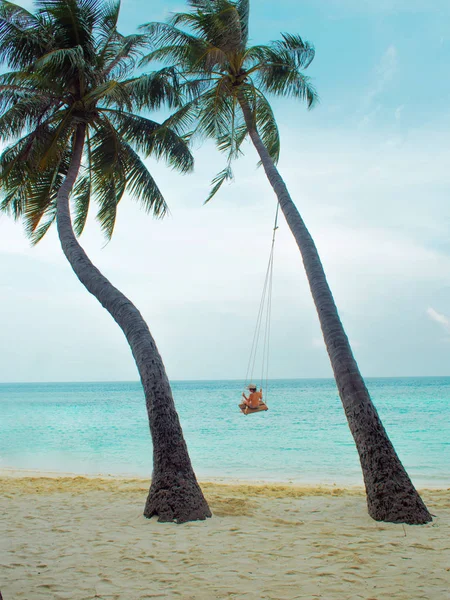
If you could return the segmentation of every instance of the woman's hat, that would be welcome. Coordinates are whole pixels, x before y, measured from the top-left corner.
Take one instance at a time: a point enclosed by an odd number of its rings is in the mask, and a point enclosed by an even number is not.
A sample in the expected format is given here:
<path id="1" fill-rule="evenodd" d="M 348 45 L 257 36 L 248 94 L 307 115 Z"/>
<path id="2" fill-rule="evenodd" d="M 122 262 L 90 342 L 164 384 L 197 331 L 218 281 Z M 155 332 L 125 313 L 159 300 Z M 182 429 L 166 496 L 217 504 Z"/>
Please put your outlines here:
<path id="1" fill-rule="evenodd" d="M 248 390 L 257 389 L 257 386 L 253 384 L 249 384 L 247 387 Z"/>

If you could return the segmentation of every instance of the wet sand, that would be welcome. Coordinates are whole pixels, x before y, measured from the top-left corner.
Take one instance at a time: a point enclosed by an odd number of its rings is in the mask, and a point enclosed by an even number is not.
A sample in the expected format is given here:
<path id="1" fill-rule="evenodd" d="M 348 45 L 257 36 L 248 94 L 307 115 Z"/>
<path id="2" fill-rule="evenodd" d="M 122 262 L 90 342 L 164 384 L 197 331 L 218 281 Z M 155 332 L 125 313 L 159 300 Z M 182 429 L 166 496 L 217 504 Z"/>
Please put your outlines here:
<path id="1" fill-rule="evenodd" d="M 141 516 L 149 483 L 142 479 L 26 476 L 9 474 L 0 477 L 0 588 L 4 600 L 62 600 L 178 598 L 189 600 L 250 599 L 397 600 L 450 600 L 450 490 L 423 490 L 422 495 L 432 513 L 437 515 L 433 523 L 423 526 L 408 526 L 378 523 L 368 517 L 362 489 L 337 487 L 203 483 L 203 488 L 214 514 L 213 519 L 183 525 L 161 524 Z"/>

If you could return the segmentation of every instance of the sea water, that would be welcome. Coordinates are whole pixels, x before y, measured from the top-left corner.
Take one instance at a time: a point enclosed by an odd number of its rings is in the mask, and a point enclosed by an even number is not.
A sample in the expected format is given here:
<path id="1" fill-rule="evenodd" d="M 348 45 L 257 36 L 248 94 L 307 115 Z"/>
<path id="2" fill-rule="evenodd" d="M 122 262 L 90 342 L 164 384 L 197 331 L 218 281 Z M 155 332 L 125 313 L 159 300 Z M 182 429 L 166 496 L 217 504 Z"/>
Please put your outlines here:
<path id="1" fill-rule="evenodd" d="M 244 386 L 238 381 L 174 381 L 171 386 L 194 468 L 199 478 L 210 478 L 348 484 L 363 484 L 357 454 L 333 380 L 274 380 L 269 383 L 268 402 L 270 411 L 246 416 L 237 409 Z M 11 468 L 76 473 L 151 476 L 152 448 L 142 388 L 138 382 L 116 383 L 64 383 L 0 384 L 0 469 Z M 450 486 L 450 377 L 430 378 L 398 378 L 368 379 L 367 384 L 384 425 L 407 471 L 417 485 Z"/>

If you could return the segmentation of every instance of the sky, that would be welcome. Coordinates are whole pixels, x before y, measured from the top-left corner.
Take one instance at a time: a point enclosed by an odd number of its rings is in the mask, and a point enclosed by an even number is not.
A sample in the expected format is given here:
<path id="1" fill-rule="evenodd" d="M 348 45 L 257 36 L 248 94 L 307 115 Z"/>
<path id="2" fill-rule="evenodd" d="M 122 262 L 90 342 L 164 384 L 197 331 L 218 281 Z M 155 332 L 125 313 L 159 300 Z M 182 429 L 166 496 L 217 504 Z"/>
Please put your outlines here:
<path id="1" fill-rule="evenodd" d="M 325 0 L 259 0 L 251 4 L 251 43 L 262 43 L 278 38 L 281 32 L 298 33 L 316 46 L 316 57 L 308 70 L 322 101 L 312 112 L 294 100 L 277 99 L 272 102 L 279 126 L 282 146 L 279 168 L 295 202 L 315 240 L 344 325 L 363 375 L 370 377 L 450 375 L 450 3 L 446 0 Z M 171 379 L 244 379 L 269 254 L 276 200 L 250 144 L 235 167 L 235 178 L 205 207 L 210 181 L 226 162 L 210 142 L 194 148 L 195 173 L 182 176 L 150 158 L 147 162 L 170 207 L 171 215 L 160 222 L 143 213 L 131 199 L 122 199 L 113 240 L 106 244 L 93 215 L 80 241 L 95 265 L 138 306 L 153 333 Z M 137 371 L 125 339 L 112 318 L 79 283 L 61 252 L 55 230 L 34 249 L 23 234 L 21 224 L 0 216 L 0 382 L 137 380 Z M 269 377 L 277 378 L 318 378 L 332 375 L 299 252 L 282 217 L 275 247 Z M 122 0 L 121 31 L 131 33 L 143 22 L 162 20 L 185 5 L 180 1 Z"/>

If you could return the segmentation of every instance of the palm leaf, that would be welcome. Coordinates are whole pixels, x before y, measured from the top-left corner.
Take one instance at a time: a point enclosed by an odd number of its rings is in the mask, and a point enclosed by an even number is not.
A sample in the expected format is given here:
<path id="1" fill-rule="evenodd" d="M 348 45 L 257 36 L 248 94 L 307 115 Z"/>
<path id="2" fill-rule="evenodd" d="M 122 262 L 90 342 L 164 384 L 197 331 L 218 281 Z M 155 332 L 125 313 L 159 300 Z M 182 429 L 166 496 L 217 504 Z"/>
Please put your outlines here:
<path id="1" fill-rule="evenodd" d="M 286 33 L 282 33 L 282 40 L 280 41 L 272 42 L 273 49 L 282 50 L 280 51 L 287 50 L 294 59 L 298 68 L 307 69 L 315 57 L 315 49 L 309 42 L 305 41 L 298 35 L 294 35 Z"/>
<path id="2" fill-rule="evenodd" d="M 137 199 L 146 212 L 151 214 L 156 217 L 161 218 L 165 216 L 168 212 L 168 207 L 155 181 L 137 153 L 127 144 L 123 144 L 127 152 L 127 163 L 126 167 L 127 181 L 127 189 L 133 198 Z"/>
<path id="3" fill-rule="evenodd" d="M 83 173 L 78 179 L 74 187 L 72 194 L 72 199 L 74 207 L 74 230 L 76 235 L 79 236 L 83 233 L 87 220 L 92 193 L 92 183 L 91 146 L 89 135 L 86 135 L 86 150 L 85 154 L 87 163 Z"/>
<path id="4" fill-rule="evenodd" d="M 56 215 L 56 194 L 62 182 L 61 172 L 58 165 L 41 173 L 32 182 L 31 191 L 28 195 L 24 215 L 26 233 L 31 239 L 36 238 L 35 244 L 41 239 L 48 228 L 40 231 L 36 236 L 36 231 L 44 215 L 51 215 L 52 223 Z"/>
<path id="5" fill-rule="evenodd" d="M 22 7 L 3 0 L 0 4 L 0 62 L 6 61 L 12 68 L 21 68 L 28 64 L 43 52 L 45 51 L 46 39 L 42 34 L 42 24 L 40 19 L 27 11 Z"/>
<path id="6" fill-rule="evenodd" d="M 39 126 L 43 119 L 45 119 L 51 114 L 53 103 L 38 96 L 23 98 L 8 109 L 5 113 L 0 116 L 0 140 L 7 141 L 9 138 L 21 136 L 24 131 L 33 129 Z"/>
<path id="7" fill-rule="evenodd" d="M 86 223 L 88 215 L 91 198 L 91 174 L 89 170 L 85 175 L 79 177 L 74 187 L 72 195 L 74 210 L 74 230 L 76 235 L 79 236 L 83 233 Z"/>
<path id="8" fill-rule="evenodd" d="M 138 77 L 124 81 L 123 85 L 133 104 L 139 111 L 144 108 L 151 109 L 158 109 L 165 105 L 170 107 L 181 106 L 182 103 L 180 85 L 177 75 L 173 67 L 168 67 L 153 73 L 142 75 Z"/>
<path id="9" fill-rule="evenodd" d="M 80 46 L 75 46 L 77 47 L 58 49 L 54 50 L 44 55 L 35 62 L 35 67 L 57 75 L 66 69 L 77 69 L 81 71 L 85 68 L 85 60 L 83 48 Z"/>
<path id="10" fill-rule="evenodd" d="M 107 111 L 117 127 L 118 135 L 124 140 L 146 156 L 152 156 L 166 160 L 168 164 L 182 172 L 187 172 L 193 169 L 193 158 L 186 141 L 165 124 L 161 124 L 146 118 L 121 111 Z"/>
<path id="11" fill-rule="evenodd" d="M 36 5 L 38 9 L 38 13 L 43 14 L 48 17 L 53 21 L 53 27 L 54 35 L 62 46 L 66 48 L 82 47 L 86 56 L 93 57 L 95 47 L 94 36 L 94 25 L 101 19 L 102 11 L 102 0 L 37 0 Z"/>
<path id="12" fill-rule="evenodd" d="M 204 203 L 208 203 L 215 195 L 219 190 L 225 181 L 233 179 L 233 175 L 230 164 L 228 164 L 227 167 L 217 174 L 214 178 L 211 183 L 212 187 L 210 192 L 207 198 Z"/>
<path id="13" fill-rule="evenodd" d="M 28 234 L 29 239 L 30 238 L 32 245 L 36 245 L 40 241 L 41 241 L 51 227 L 56 221 L 56 201 L 54 201 L 48 208 L 44 217 L 44 223 L 40 223 L 40 225 L 32 232 Z"/>
<path id="14" fill-rule="evenodd" d="M 254 111 L 255 117 L 255 122 L 256 126 L 264 145 L 275 163 L 278 162 L 280 150 L 280 142 L 279 133 L 275 117 L 269 102 L 262 93 L 258 91 L 256 95 L 256 99 Z"/>
<path id="15" fill-rule="evenodd" d="M 241 31 L 242 46 L 244 49 L 247 44 L 249 33 L 249 20 L 250 4 L 249 0 L 238 0 L 236 7 L 237 11 L 239 15 Z"/>
<path id="16" fill-rule="evenodd" d="M 148 44 L 146 36 L 138 34 L 126 36 L 115 35 L 110 42 L 109 55 L 105 53 L 104 58 L 108 59 L 102 76 L 106 76 L 112 73 L 114 78 L 120 78 L 125 76 L 129 71 L 134 69 L 137 58 L 141 55 L 142 51 Z"/>
<path id="17" fill-rule="evenodd" d="M 234 102 L 231 93 L 229 82 L 225 77 L 215 82 L 215 87 L 203 94 L 199 99 L 199 116 L 196 131 L 202 135 L 216 139 L 227 134 L 233 120 L 234 110 Z"/>
<path id="18" fill-rule="evenodd" d="M 121 109 L 132 110 L 133 106 L 133 101 L 124 83 L 113 80 L 99 85 L 85 95 L 83 99 L 84 102 L 89 105 L 94 105 L 99 103 L 103 106 L 115 106 Z"/>

